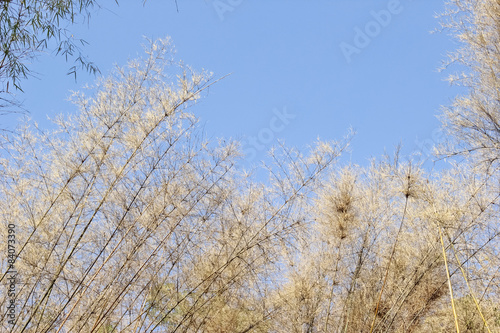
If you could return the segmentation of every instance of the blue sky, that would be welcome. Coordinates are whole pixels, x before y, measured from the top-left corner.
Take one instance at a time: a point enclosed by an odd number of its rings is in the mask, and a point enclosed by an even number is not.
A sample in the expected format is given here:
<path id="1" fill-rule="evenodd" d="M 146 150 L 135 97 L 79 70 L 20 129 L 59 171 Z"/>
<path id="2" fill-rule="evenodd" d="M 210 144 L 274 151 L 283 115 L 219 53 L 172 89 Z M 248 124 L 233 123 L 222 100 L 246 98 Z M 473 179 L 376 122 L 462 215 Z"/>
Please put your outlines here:
<path id="1" fill-rule="evenodd" d="M 459 90 L 443 80 L 452 72 L 437 72 L 447 53 L 458 47 L 446 33 L 430 34 L 440 26 L 435 14 L 443 11 L 443 1 L 429 0 L 341 0 L 319 1 L 178 0 L 178 13 L 174 0 L 148 0 L 143 7 L 142 1 L 121 1 L 119 6 L 108 0 L 91 16 L 90 23 L 69 27 L 75 34 L 90 43 L 83 49 L 89 58 L 96 63 L 105 75 L 115 64 L 124 65 L 128 59 L 141 55 L 144 36 L 154 39 L 170 35 L 177 49 L 177 58 L 197 69 L 208 69 L 218 77 L 233 73 L 211 88 L 209 93 L 194 110 L 201 119 L 206 135 L 212 137 L 229 137 L 242 140 L 250 163 L 257 162 L 279 138 L 289 145 L 303 148 L 317 139 L 330 140 L 341 139 L 351 126 L 356 132 L 347 160 L 366 166 L 370 157 L 378 157 L 386 151 L 391 152 L 398 143 L 403 142 L 405 154 L 410 154 L 423 145 L 437 141 L 440 123 L 436 118 L 441 105 L 449 105 Z M 65 75 L 72 63 L 66 63 L 62 57 L 49 53 L 40 57 L 31 67 L 38 73 L 38 79 L 30 79 L 24 83 L 25 94 L 20 97 L 34 120 L 45 126 L 47 116 L 74 111 L 74 107 L 66 101 L 70 90 L 78 90 L 95 79 L 83 72 L 79 73 L 77 82 L 70 76 Z"/>

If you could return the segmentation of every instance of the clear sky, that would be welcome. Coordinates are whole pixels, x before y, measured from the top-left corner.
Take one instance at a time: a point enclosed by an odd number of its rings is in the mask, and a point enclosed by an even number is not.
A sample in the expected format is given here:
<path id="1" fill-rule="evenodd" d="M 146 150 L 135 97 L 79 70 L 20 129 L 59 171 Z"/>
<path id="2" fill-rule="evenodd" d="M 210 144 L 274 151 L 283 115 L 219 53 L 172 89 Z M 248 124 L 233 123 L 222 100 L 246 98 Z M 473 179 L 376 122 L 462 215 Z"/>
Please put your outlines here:
<path id="1" fill-rule="evenodd" d="M 171 36 L 177 50 L 177 58 L 197 69 L 208 69 L 218 77 L 233 73 L 211 88 L 209 93 L 193 111 L 200 117 L 207 136 L 236 138 L 244 141 L 249 162 L 257 162 L 279 138 L 290 145 L 302 148 L 319 138 L 326 140 L 341 139 L 351 126 L 356 132 L 348 159 L 357 164 L 366 165 L 369 158 L 380 156 L 386 150 L 391 153 L 400 141 L 407 155 L 421 146 L 437 140 L 436 130 L 440 124 L 436 117 L 442 105 L 448 105 L 459 91 L 443 80 L 452 72 L 441 73 L 437 71 L 448 52 L 458 47 L 446 33 L 430 34 L 440 25 L 434 14 L 443 12 L 443 0 L 334 0 L 324 1 L 190 0 L 178 0 L 178 13 L 174 0 L 148 0 L 144 6 L 141 1 L 120 1 L 119 6 L 108 0 L 91 16 L 90 23 L 68 28 L 89 43 L 84 49 L 89 58 L 96 63 L 105 75 L 115 64 L 124 65 L 128 59 L 141 55 L 143 36 L 154 38 Z M 31 67 L 38 73 L 38 79 L 30 79 L 24 83 L 25 94 L 20 97 L 35 120 L 45 127 L 46 117 L 75 110 L 66 100 L 70 89 L 77 90 L 94 78 L 81 71 L 77 82 L 65 74 L 71 65 L 61 57 L 49 53 L 40 57 Z"/>

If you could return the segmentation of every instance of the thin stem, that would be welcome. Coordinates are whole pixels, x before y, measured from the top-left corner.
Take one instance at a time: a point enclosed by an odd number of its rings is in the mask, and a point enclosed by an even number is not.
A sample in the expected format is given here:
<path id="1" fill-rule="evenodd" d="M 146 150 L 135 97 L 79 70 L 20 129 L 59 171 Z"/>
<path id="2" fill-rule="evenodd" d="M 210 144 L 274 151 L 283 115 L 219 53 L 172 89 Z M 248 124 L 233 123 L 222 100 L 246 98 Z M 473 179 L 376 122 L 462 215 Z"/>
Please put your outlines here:
<path id="1" fill-rule="evenodd" d="M 447 275 L 448 284 L 451 300 L 452 310 L 453 312 L 455 325 L 457 333 L 460 333 L 457 314 L 456 311 L 454 301 L 453 291 L 451 282 L 451 278 L 447 262 L 447 258 L 446 253 L 442 232 L 441 226 L 438 226 L 439 234 L 442 247 L 442 251 Z"/>
<path id="2" fill-rule="evenodd" d="M 370 332 L 371 333 L 372 333 L 375 327 L 375 324 L 380 304 L 382 295 L 386 284 L 389 271 L 391 263 L 395 253 L 396 248 L 398 241 L 398 239 L 402 229 L 407 210 L 408 200 L 409 195 L 407 192 L 406 196 L 404 209 L 401 221 L 398 232 L 396 236 L 396 239 L 394 243 L 389 261 L 387 266 L 383 283 L 378 299 L 376 306 L 374 317 L 371 325 Z"/>

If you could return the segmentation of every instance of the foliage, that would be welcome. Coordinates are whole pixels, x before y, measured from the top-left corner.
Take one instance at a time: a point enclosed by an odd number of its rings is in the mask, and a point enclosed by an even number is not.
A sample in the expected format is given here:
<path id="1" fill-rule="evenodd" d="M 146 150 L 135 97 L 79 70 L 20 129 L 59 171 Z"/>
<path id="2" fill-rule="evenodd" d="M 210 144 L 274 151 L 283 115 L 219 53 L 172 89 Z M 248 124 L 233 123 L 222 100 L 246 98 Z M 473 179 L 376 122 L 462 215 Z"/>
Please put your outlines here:
<path id="1" fill-rule="evenodd" d="M 499 20 L 500 16 L 500 3 L 495 0 L 450 0 L 448 4 L 448 10 L 444 15 L 443 24 L 457 39 L 462 46 L 450 56 L 448 65 L 457 64 L 464 66 L 466 70 L 459 74 L 450 76 L 450 82 L 463 85 L 469 89 L 466 95 L 457 97 L 453 104 L 444 110 L 443 121 L 450 137 L 455 139 L 444 152 L 448 154 L 458 154 L 472 157 L 491 171 L 498 169 L 498 164 L 500 144 L 500 101 L 498 94 L 500 87 L 500 51 L 498 47 L 500 40 Z"/>
<path id="2" fill-rule="evenodd" d="M 58 131 L 47 133 L 27 127 L 18 135 L 8 137 L 2 151 L 1 170 L 2 177 L 0 210 L 3 221 L 16 224 L 19 248 L 16 269 L 23 273 L 18 292 L 18 319 L 12 331 L 35 332 L 57 331 L 94 332 L 107 329 L 111 322 L 118 331 L 190 330 L 194 327 L 212 327 L 221 313 L 229 314 L 246 327 L 254 327 L 269 316 L 267 307 L 256 307 L 250 300 L 261 297 L 255 288 L 271 277 L 273 265 L 279 258 L 280 242 L 293 242 L 296 227 L 302 223 L 300 215 L 296 215 L 308 189 L 320 180 L 320 175 L 335 159 L 343 148 L 321 144 L 307 160 L 297 154 L 292 168 L 276 179 L 276 185 L 269 188 L 254 183 L 233 168 L 238 154 L 236 142 L 222 142 L 216 145 L 205 141 L 196 129 L 197 119 L 187 110 L 211 83 L 209 73 L 197 73 L 182 65 L 177 65 L 169 55 L 171 48 L 167 40 L 152 43 L 145 60 L 130 61 L 127 69 L 117 69 L 114 75 L 96 85 L 93 97 L 75 93 L 74 100 L 80 111 L 75 115 L 57 119 Z M 240 302 L 236 295 L 248 298 L 248 304 Z M 2 293 L 1 305 L 8 300 Z M 2 260 L 3 273 L 8 262 Z M 287 150 L 286 155 L 291 157 L 295 152 Z"/>
<path id="3" fill-rule="evenodd" d="M 237 167 L 240 154 L 237 142 L 221 140 L 217 143 L 205 140 L 190 109 L 213 82 L 210 73 L 199 73 L 172 59 L 169 40 L 153 41 L 144 59 L 135 60 L 98 83 L 88 95 L 76 92 L 73 98 L 79 112 L 57 120 L 58 130 L 48 133 L 29 124 L 18 134 L 5 136 L 0 158 L 0 216 L 4 224 L 16 224 L 18 244 L 17 270 L 21 273 L 17 292 L 18 316 L 15 324 L 9 326 L 2 311 L 2 332 L 263 332 L 284 333 L 345 332 L 496 332 L 500 330 L 498 302 L 500 295 L 499 193 L 497 171 L 495 58 L 489 50 L 496 37 L 496 1 L 455 0 L 449 27 L 461 30 L 465 45 L 456 58 L 472 69 L 462 79 L 472 90 L 446 111 L 444 118 L 451 138 L 446 153 L 462 157 L 461 163 L 451 163 L 448 169 L 428 174 L 419 166 L 396 155 L 373 161 L 368 167 L 338 166 L 335 162 L 348 145 L 349 138 L 337 143 L 319 142 L 305 154 L 282 145 L 270 151 L 269 182 L 261 183 Z M 7 295 L 1 294 L 0 305 L 6 307 Z M 5 273 L 8 262 L 2 257 L 1 268 Z M 0 237 L 6 238 L 7 227 L 0 230 Z M 486 42 L 477 44 L 474 38 L 484 38 Z"/>
<path id="4" fill-rule="evenodd" d="M 14 89 L 22 90 L 21 81 L 31 75 L 29 65 L 30 61 L 55 43 L 55 53 L 63 55 L 66 59 L 74 57 L 75 63 L 67 73 L 75 75 L 78 69 L 84 69 L 92 73 L 98 72 L 97 67 L 82 55 L 80 47 L 86 44 L 84 40 L 75 38 L 71 32 L 67 29 L 67 25 L 90 17 L 90 10 L 97 5 L 95 0 L 53 0 L 49 1 L 33 0 L 13 0 L 0 2 L 0 78 L 2 86 L 0 91 L 3 95 L 2 100 L 6 103 L 13 102 L 7 94 Z"/>

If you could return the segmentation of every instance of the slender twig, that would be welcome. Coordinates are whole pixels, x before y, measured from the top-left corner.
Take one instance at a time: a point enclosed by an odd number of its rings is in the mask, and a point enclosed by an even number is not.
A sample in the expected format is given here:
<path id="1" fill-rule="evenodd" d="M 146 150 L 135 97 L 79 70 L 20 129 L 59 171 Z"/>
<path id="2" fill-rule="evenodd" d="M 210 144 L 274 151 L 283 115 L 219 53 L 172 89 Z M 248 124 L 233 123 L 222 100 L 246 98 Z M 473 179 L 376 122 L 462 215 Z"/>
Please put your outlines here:
<path id="1" fill-rule="evenodd" d="M 374 317 L 370 329 L 370 333 L 372 333 L 374 329 L 377 316 L 384 288 L 386 284 L 390 266 L 394 256 L 400 233 L 401 233 L 404 221 L 406 215 L 409 195 L 410 195 L 409 190 L 410 184 L 408 184 L 407 192 L 405 194 L 405 203 L 402 217 L 401 221 L 391 253 L 387 266 L 382 287 L 380 292 L 376 306 Z M 410 175 L 407 177 L 410 178 Z M 410 179 L 407 180 L 410 181 Z"/>
<path id="2" fill-rule="evenodd" d="M 451 300 L 452 309 L 454 317 L 454 321 L 457 333 L 460 333 L 457 314 L 456 311 L 454 299 L 452 286 L 451 281 L 451 277 L 449 271 L 445 247 L 443 239 L 442 234 L 441 226 L 438 226 L 439 233 L 442 247 L 443 258 L 444 260 L 447 276 L 448 285 L 450 294 Z"/>

